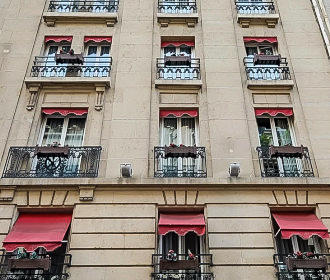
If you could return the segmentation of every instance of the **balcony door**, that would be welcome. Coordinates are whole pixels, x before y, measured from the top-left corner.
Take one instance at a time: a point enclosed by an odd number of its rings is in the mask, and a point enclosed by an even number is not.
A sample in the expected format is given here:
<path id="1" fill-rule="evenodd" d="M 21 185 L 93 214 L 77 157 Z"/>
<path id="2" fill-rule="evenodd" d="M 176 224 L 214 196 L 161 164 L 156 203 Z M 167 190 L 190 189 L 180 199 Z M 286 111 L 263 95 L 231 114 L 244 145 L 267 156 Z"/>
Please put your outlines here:
<path id="1" fill-rule="evenodd" d="M 279 146 L 292 145 L 292 146 L 296 145 L 293 127 L 290 119 L 286 117 L 258 117 L 257 121 L 259 136 L 260 145 L 267 149 L 269 145 Z M 301 173 L 301 166 L 300 159 L 294 158 L 279 158 L 275 159 L 269 158 L 271 159 L 264 159 L 264 171 L 276 174 L 281 174 L 285 177 L 289 177 L 296 176 Z"/>
<path id="2" fill-rule="evenodd" d="M 107 77 L 109 73 L 110 69 L 109 70 L 110 64 L 110 44 L 91 44 L 93 43 L 86 45 L 85 58 L 85 67 L 84 76 L 87 77 Z"/>
<path id="3" fill-rule="evenodd" d="M 178 146 L 182 145 L 187 146 L 198 146 L 197 139 L 197 134 L 196 130 L 197 124 L 197 119 L 190 117 L 167 117 L 161 119 L 160 126 L 160 130 L 161 134 L 160 137 L 161 141 L 160 146 L 169 146 L 174 145 Z M 159 163 L 162 164 L 161 168 L 165 174 L 170 174 L 175 175 L 169 177 L 184 177 L 188 176 L 196 171 L 197 165 L 197 159 L 189 158 L 176 158 L 168 158 L 164 161 Z"/>
<path id="4" fill-rule="evenodd" d="M 55 55 L 61 51 L 65 53 L 69 52 L 71 48 L 71 44 L 65 43 L 49 43 L 51 44 L 47 44 L 44 55 L 44 71 L 40 74 L 44 77 L 64 77 L 66 76 L 67 66 L 66 64 L 61 64 L 57 65 L 55 59 Z"/>

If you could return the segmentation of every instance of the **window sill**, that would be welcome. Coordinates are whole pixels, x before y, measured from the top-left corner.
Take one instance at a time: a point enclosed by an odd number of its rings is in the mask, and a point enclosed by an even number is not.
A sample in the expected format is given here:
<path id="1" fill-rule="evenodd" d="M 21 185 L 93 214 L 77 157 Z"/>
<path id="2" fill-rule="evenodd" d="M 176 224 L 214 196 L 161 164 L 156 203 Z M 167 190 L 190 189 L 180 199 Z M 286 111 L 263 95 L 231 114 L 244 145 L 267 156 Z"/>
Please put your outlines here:
<path id="1" fill-rule="evenodd" d="M 203 84 L 201 80 L 184 80 L 156 79 L 155 82 L 155 87 L 161 89 L 199 89 L 202 87 L 202 83 Z"/>
<path id="2" fill-rule="evenodd" d="M 197 24 L 199 16 L 198 17 L 198 13 L 193 13 L 179 14 L 161 13 L 157 13 L 157 19 L 161 26 L 162 27 L 168 27 L 169 24 L 187 24 L 188 27 L 195 27 L 196 23 Z"/>
<path id="3" fill-rule="evenodd" d="M 250 25 L 266 25 L 270 28 L 275 28 L 275 27 L 278 22 L 279 18 L 279 14 L 238 14 L 237 17 L 237 21 L 241 26 L 243 28 L 249 28 Z"/>
<path id="4" fill-rule="evenodd" d="M 118 18 L 118 13 L 103 13 L 81 12 L 69 12 L 65 13 L 59 12 L 45 12 L 43 16 L 45 24 L 50 27 L 56 26 L 54 25 L 59 22 L 72 23 L 104 23 L 109 27 L 113 27 L 116 22 L 117 24 Z"/>
<path id="5" fill-rule="evenodd" d="M 291 89 L 294 87 L 294 83 L 293 80 L 247 80 L 247 88 L 250 89 L 282 89 L 286 90 Z"/>

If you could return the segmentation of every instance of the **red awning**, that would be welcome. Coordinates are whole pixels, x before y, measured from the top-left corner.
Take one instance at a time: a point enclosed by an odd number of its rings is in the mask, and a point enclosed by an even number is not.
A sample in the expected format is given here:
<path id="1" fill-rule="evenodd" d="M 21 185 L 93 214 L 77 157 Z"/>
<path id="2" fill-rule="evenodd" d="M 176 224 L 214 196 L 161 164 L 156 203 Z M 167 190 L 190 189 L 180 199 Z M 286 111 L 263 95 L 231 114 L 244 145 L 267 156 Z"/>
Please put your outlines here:
<path id="1" fill-rule="evenodd" d="M 262 43 L 266 42 L 271 43 L 277 43 L 277 37 L 244 37 L 243 39 L 245 43 L 252 42 Z"/>
<path id="2" fill-rule="evenodd" d="M 277 213 L 273 213 L 273 216 L 281 230 L 281 234 L 283 239 L 288 239 L 292 236 L 297 235 L 304 239 L 308 239 L 314 235 L 316 235 L 324 239 L 329 238 L 328 229 L 324 225 L 321 220 L 318 219 L 316 215 L 312 213 L 300 212 L 279 212 Z"/>
<path id="3" fill-rule="evenodd" d="M 293 109 L 289 108 L 266 108 L 264 109 L 255 109 L 255 115 L 257 116 L 266 115 L 275 116 L 280 115 L 289 116 L 293 116 Z"/>
<path id="4" fill-rule="evenodd" d="M 164 235 L 170 232 L 174 232 L 183 237 L 187 233 L 192 231 L 201 236 L 205 234 L 205 222 L 203 214 L 189 213 L 180 213 L 176 214 L 160 214 L 160 217 L 158 225 L 158 235 Z"/>
<path id="5" fill-rule="evenodd" d="M 45 115 L 59 114 L 63 116 L 68 116 L 66 115 L 73 114 L 79 116 L 81 116 L 88 113 L 88 109 L 71 109 L 53 108 L 44 108 L 43 110 L 42 108 L 42 113 L 47 114 Z"/>
<path id="6" fill-rule="evenodd" d="M 197 117 L 198 115 L 198 110 L 196 109 L 192 109 L 194 110 L 161 110 L 160 113 L 160 118 L 169 117 L 167 116 L 172 115 L 176 117 L 182 117 L 183 115 L 187 115 L 191 117 Z"/>
<path id="7" fill-rule="evenodd" d="M 60 42 L 64 41 L 72 43 L 70 42 L 72 42 L 72 38 L 74 37 L 70 36 L 46 36 L 45 39 L 45 43 L 49 42 L 50 41 L 56 42 Z"/>
<path id="8" fill-rule="evenodd" d="M 194 42 L 195 41 L 166 41 L 161 43 L 161 47 L 165 47 L 172 46 L 178 47 L 184 45 L 192 47 L 195 45 Z"/>
<path id="9" fill-rule="evenodd" d="M 98 42 L 103 42 L 103 41 L 111 43 L 112 41 L 112 37 L 100 36 L 102 37 L 98 36 L 86 36 L 85 35 L 84 40 L 85 43 L 93 41 L 92 42 L 100 43 Z"/>
<path id="10" fill-rule="evenodd" d="M 48 251 L 52 251 L 61 246 L 64 237 L 71 222 L 72 215 L 63 213 L 50 213 L 46 214 L 36 213 L 21 213 L 18 218 L 12 229 L 6 237 L 3 243 L 3 247 L 10 252 L 15 250 L 15 249 L 23 247 L 26 251 L 31 252 L 40 247 L 44 247 Z"/>

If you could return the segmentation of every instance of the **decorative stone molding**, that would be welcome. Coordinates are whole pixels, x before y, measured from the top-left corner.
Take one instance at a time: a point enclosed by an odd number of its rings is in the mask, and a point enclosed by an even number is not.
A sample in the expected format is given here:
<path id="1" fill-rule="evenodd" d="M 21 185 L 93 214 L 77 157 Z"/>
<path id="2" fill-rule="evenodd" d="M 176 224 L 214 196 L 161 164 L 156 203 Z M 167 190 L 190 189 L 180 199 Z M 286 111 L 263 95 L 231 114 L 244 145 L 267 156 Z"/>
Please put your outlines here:
<path id="1" fill-rule="evenodd" d="M 104 85 L 100 85 L 96 84 L 95 86 L 96 96 L 95 106 L 95 110 L 99 111 L 103 109 L 104 103 L 104 95 L 106 88 Z"/>
<path id="2" fill-rule="evenodd" d="M 95 186 L 80 186 L 79 189 L 79 200 L 82 201 L 93 201 L 94 197 L 94 192 Z"/>
<path id="3" fill-rule="evenodd" d="M 251 24 L 252 25 L 267 25 L 268 28 L 275 28 L 276 24 L 277 24 L 279 19 L 279 15 L 277 14 L 238 14 L 237 17 L 237 21 L 241 26 L 243 28 L 249 28 Z"/>
<path id="4" fill-rule="evenodd" d="M 193 28 L 198 22 L 198 13 L 186 14 L 171 14 L 161 13 L 157 13 L 157 17 L 158 21 L 159 22 L 161 27 L 168 27 L 169 24 L 187 24 L 187 26 Z"/>
<path id="5" fill-rule="evenodd" d="M 0 202 L 11 201 L 13 200 L 16 188 L 16 186 L 5 186 L 7 187 L 2 186 L 1 188 L 0 186 Z"/>
<path id="6" fill-rule="evenodd" d="M 40 89 L 41 89 L 41 85 L 39 84 L 30 84 L 28 87 L 29 92 L 30 94 L 27 106 L 26 105 L 26 109 L 30 111 L 34 109 L 37 103 Z"/>

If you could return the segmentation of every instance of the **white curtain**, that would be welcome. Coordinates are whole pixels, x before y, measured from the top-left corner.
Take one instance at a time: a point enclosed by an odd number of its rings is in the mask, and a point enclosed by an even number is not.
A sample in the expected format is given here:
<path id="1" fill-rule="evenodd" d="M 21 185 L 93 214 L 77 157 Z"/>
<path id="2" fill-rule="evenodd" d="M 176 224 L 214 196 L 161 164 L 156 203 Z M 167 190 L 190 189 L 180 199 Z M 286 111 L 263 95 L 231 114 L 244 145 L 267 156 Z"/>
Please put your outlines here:
<path id="1" fill-rule="evenodd" d="M 64 118 L 48 118 L 47 120 L 45 129 L 42 141 L 42 146 L 52 145 L 55 143 L 60 143 L 62 134 Z"/>
<path id="2" fill-rule="evenodd" d="M 73 146 L 80 146 L 82 145 L 84 132 L 85 126 L 85 119 L 83 118 L 70 118 L 69 121 L 64 145 Z"/>

